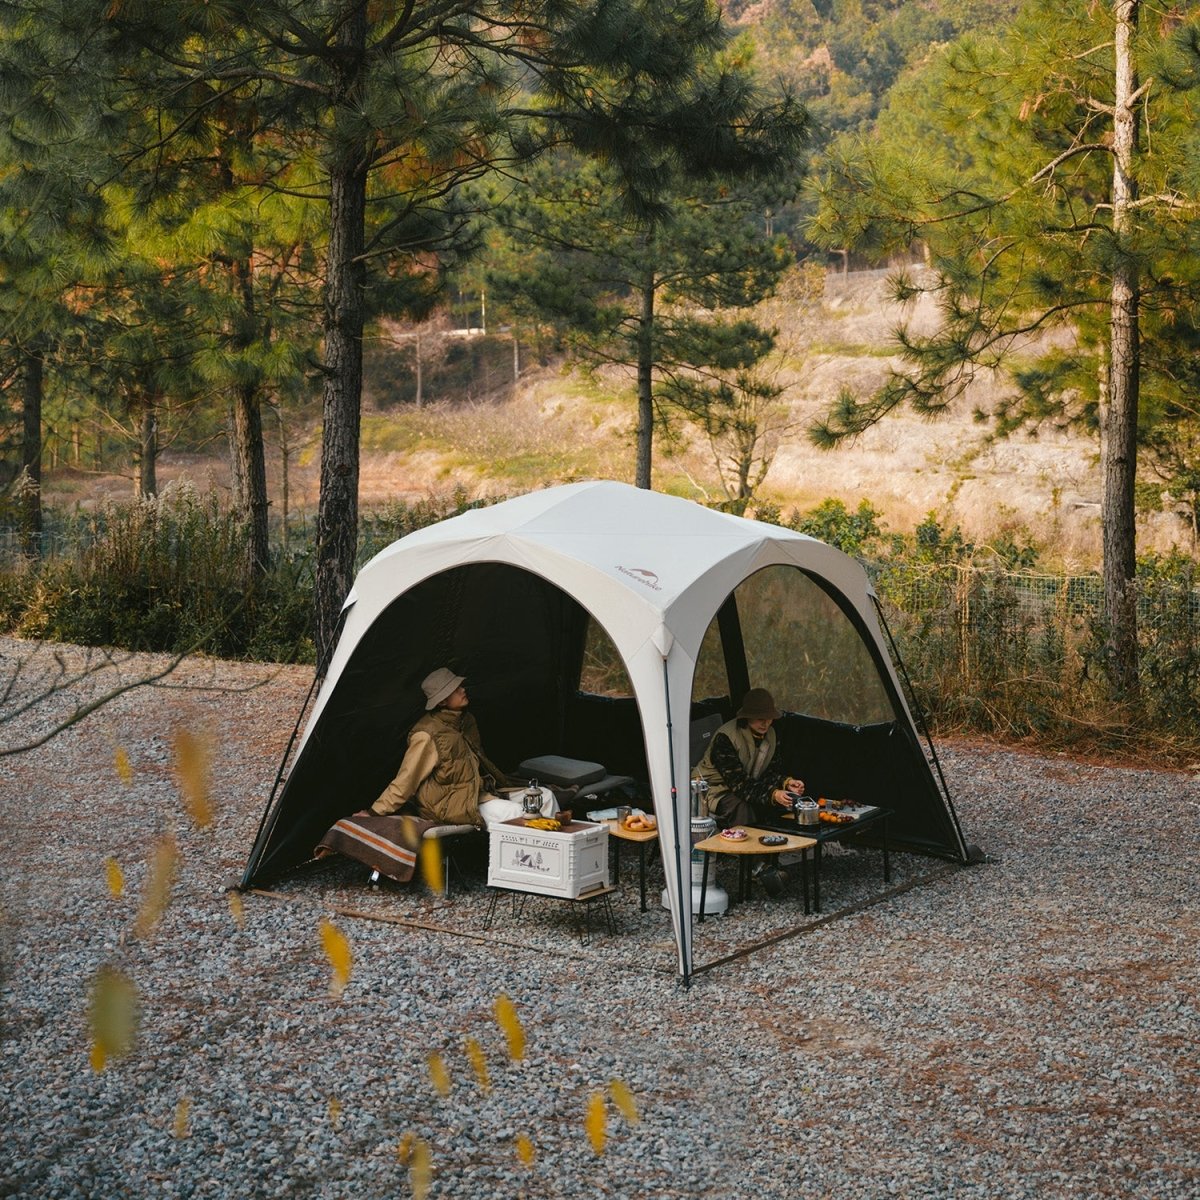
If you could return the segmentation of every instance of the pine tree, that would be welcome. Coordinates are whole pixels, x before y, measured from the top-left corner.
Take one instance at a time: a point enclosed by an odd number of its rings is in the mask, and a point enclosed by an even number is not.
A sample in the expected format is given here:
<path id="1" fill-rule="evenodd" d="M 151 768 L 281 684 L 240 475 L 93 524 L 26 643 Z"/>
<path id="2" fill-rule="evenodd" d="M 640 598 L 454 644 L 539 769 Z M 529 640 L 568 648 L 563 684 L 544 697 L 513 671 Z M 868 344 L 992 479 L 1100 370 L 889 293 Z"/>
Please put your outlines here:
<path id="1" fill-rule="evenodd" d="M 1139 408 L 1147 372 L 1170 362 L 1168 325 L 1193 319 L 1199 293 L 1181 268 L 1197 236 L 1194 90 L 1177 61 L 1197 39 L 1196 19 L 1183 4 L 1156 14 L 1152 28 L 1140 30 L 1136 0 L 1117 0 L 1109 6 L 1032 0 L 1005 34 L 962 42 L 893 98 L 870 144 L 833 155 L 819 184 L 822 206 L 812 235 L 825 243 L 882 251 L 921 239 L 933 269 L 925 279 L 901 276 L 895 294 L 905 300 L 927 291 L 939 298 L 942 328 L 928 337 L 901 330 L 898 344 L 908 364 L 869 399 L 846 394 L 813 433 L 818 444 L 831 444 L 859 432 L 902 402 L 933 415 L 962 394 L 975 369 L 1009 363 L 1049 328 L 1064 327 L 1076 338 L 1076 350 L 1051 352 L 1014 373 L 1020 392 L 1000 415 L 1002 430 L 1027 419 L 1072 416 L 1094 421 L 1100 431 L 1103 463 L 1103 570 L 1109 631 L 1107 665 L 1114 698 L 1133 701 L 1137 695 L 1135 488 Z M 1149 314 L 1160 335 L 1159 353 L 1149 353 L 1144 324 Z"/>

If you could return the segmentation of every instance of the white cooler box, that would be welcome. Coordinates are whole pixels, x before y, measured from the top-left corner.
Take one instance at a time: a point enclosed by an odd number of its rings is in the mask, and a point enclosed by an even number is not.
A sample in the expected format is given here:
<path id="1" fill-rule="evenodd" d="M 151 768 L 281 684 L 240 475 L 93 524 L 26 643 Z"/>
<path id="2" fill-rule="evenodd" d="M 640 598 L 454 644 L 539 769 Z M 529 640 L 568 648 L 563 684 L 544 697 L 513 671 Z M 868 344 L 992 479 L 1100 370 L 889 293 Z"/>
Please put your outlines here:
<path id="1" fill-rule="evenodd" d="M 517 818 L 490 828 L 488 885 L 573 899 L 609 884 L 608 826 L 575 819 L 558 832 L 527 827 L 523 819 Z"/>

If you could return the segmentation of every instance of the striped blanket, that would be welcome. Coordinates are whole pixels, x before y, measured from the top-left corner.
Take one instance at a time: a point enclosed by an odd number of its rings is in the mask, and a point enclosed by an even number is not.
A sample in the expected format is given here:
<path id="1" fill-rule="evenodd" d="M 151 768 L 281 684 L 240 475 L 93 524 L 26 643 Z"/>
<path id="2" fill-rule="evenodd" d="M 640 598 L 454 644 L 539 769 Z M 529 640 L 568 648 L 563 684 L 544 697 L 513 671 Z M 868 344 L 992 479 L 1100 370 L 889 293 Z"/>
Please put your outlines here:
<path id="1" fill-rule="evenodd" d="M 316 859 L 338 853 L 356 860 L 398 882 L 405 883 L 411 879 L 416 865 L 419 845 L 425 831 L 436 823 L 405 815 L 379 816 L 364 810 L 341 819 L 324 835 L 313 852 Z"/>

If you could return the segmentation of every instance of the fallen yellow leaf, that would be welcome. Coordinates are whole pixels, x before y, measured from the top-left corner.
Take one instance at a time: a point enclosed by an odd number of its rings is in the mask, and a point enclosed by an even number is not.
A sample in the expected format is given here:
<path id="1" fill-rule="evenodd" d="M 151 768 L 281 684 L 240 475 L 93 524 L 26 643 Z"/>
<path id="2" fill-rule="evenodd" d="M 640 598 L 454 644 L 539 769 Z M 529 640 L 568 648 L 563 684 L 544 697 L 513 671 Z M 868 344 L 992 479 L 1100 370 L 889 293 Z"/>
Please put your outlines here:
<path id="1" fill-rule="evenodd" d="M 607 1117 L 603 1094 L 599 1093 L 594 1093 L 589 1101 L 585 1117 L 585 1129 L 594 1151 L 598 1155 L 603 1153 L 607 1138 Z"/>
<path id="2" fill-rule="evenodd" d="M 424 1200 L 428 1193 L 432 1177 L 431 1157 L 428 1145 L 423 1139 L 417 1138 L 413 1144 L 410 1156 L 410 1174 L 413 1200 Z"/>
<path id="3" fill-rule="evenodd" d="M 174 1136 L 178 1139 L 189 1137 L 189 1125 L 190 1099 L 185 1096 L 178 1101 L 175 1112 L 174 1125 Z"/>
<path id="4" fill-rule="evenodd" d="M 422 874 L 429 889 L 440 896 L 445 894 L 444 868 L 440 840 L 436 838 L 424 838 L 420 844 L 420 859 Z"/>
<path id="5" fill-rule="evenodd" d="M 186 808 L 197 828 L 205 828 L 211 823 L 213 814 L 212 809 L 209 777 L 210 773 L 210 750 L 207 740 L 196 735 L 183 727 L 175 731 L 174 743 L 176 768 Z"/>
<path id="6" fill-rule="evenodd" d="M 465 1041 L 465 1050 L 470 1064 L 482 1091 L 486 1096 L 490 1091 L 490 1079 L 486 1059 L 482 1047 L 475 1037 L 467 1037 Z"/>
<path id="7" fill-rule="evenodd" d="M 114 767 L 121 782 L 128 785 L 132 782 L 133 770 L 127 751 L 123 747 L 117 746 L 114 751 Z"/>
<path id="8" fill-rule="evenodd" d="M 323 918 L 320 924 L 320 933 L 323 946 L 332 968 L 330 991 L 335 998 L 340 997 L 350 977 L 352 962 L 352 954 L 349 942 L 343 933 L 331 922 Z"/>
<path id="9" fill-rule="evenodd" d="M 342 1104 L 339 1098 L 335 1097 L 331 1097 L 328 1104 L 329 1118 L 331 1124 L 335 1131 L 339 1128 L 342 1109 Z"/>
<path id="10" fill-rule="evenodd" d="M 154 847 L 145 891 L 133 931 L 136 937 L 145 938 L 150 934 L 163 916 L 170 901 L 170 897 L 177 870 L 177 848 L 173 836 L 165 835 Z"/>
<path id="11" fill-rule="evenodd" d="M 449 1073 L 445 1062 L 441 1054 L 435 1051 L 428 1054 L 428 1066 L 431 1080 L 436 1091 L 443 1097 L 448 1096 L 450 1091 L 450 1082 Z"/>
<path id="12" fill-rule="evenodd" d="M 497 1021 L 507 1040 L 510 1058 L 515 1061 L 523 1060 L 526 1041 L 525 1034 L 514 1004 L 508 996 L 502 994 L 495 1000 L 495 1010 Z"/>
<path id="13" fill-rule="evenodd" d="M 100 967 L 93 978 L 89 996 L 88 1023 L 92 1041 L 90 1057 L 92 1067 L 97 1072 L 103 1071 L 109 1060 L 127 1054 L 132 1047 L 138 1021 L 136 988 L 132 981 L 118 969 L 106 964 Z"/>
<path id="14" fill-rule="evenodd" d="M 227 896 L 229 908 L 233 919 L 239 930 L 244 929 L 245 920 L 244 915 L 244 905 L 240 894 L 236 889 L 228 891 Z"/>
<path id="15" fill-rule="evenodd" d="M 623 1081 L 615 1079 L 610 1082 L 609 1093 L 615 1105 L 627 1121 L 634 1123 L 640 1120 L 634 1097 L 630 1089 Z"/>
<path id="16" fill-rule="evenodd" d="M 119 897 L 124 893 L 125 881 L 123 872 L 115 859 L 110 857 L 105 860 L 106 877 L 108 888 L 114 897 Z"/>
<path id="17" fill-rule="evenodd" d="M 518 1158 L 521 1163 L 526 1166 L 531 1165 L 535 1157 L 535 1150 L 532 1142 L 525 1134 L 519 1134 L 516 1139 L 516 1149 Z"/>
<path id="18" fill-rule="evenodd" d="M 408 1131 L 402 1137 L 396 1148 L 397 1157 L 403 1165 L 408 1165 L 411 1158 L 415 1137 L 412 1131 Z"/>

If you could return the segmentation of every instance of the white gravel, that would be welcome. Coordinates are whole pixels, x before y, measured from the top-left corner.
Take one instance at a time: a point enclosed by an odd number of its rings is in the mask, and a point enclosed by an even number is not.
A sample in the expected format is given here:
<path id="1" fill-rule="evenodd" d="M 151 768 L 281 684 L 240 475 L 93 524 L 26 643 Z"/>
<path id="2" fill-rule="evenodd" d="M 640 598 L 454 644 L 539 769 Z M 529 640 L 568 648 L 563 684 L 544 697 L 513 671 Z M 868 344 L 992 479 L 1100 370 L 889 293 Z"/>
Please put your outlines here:
<path id="1" fill-rule="evenodd" d="M 1188 772 L 1104 767 L 984 745 L 939 746 L 964 831 L 993 861 L 969 868 L 897 854 L 892 888 L 885 887 L 875 852 L 830 854 L 823 878 L 824 918 L 805 918 L 797 896 L 753 900 L 696 929 L 699 972 L 688 992 L 676 981 L 668 917 L 658 905 L 639 913 L 633 857 L 625 858 L 617 933 L 581 947 L 564 905 L 542 899 L 482 930 L 488 895 L 479 869 L 446 901 L 419 887 L 366 889 L 362 870 L 339 859 L 245 898 L 240 930 L 223 889 L 240 876 L 283 750 L 310 681 L 310 672 L 193 660 L 168 677 L 171 688 L 135 689 L 36 751 L 0 759 L 0 793 L 7 851 L 1 886 L 0 1195 L 18 1197 L 407 1197 L 415 1186 L 398 1148 L 412 1134 L 430 1147 L 430 1197 L 1087 1197 L 1189 1198 L 1200 1194 L 1200 1086 L 1196 884 L 1200 787 Z M 89 1063 L 88 987 L 101 964 L 123 970 L 138 988 L 141 1024 L 133 1052 L 97 1073 Z M 212 738 L 214 823 L 197 830 L 184 810 L 172 764 L 178 727 Z M 169 908 L 149 938 L 132 934 L 155 840 L 170 831 L 179 843 L 179 873 Z M 18 714 L 49 657 L 42 651 L 2 702 L 0 746 L 18 745 L 71 706 L 63 695 Z M 608 1144 L 598 1156 L 584 1127 L 588 1102 L 616 1079 L 633 1089 L 641 1119 L 632 1124 L 607 1102 Z M 351 941 L 354 968 L 338 999 L 318 929 L 329 916 Z M 524 1060 L 510 1062 L 492 1007 L 501 992 L 515 1001 L 529 1043 Z M 474 1036 L 487 1058 L 491 1090 L 478 1086 L 463 1049 Z M 430 1050 L 443 1054 L 453 1086 L 440 1097 L 426 1068 Z M 36 648 L 0 639 L 0 679 Z M 121 864 L 127 887 L 118 898 L 105 882 L 108 857 Z M 514 1140 L 524 1133 L 536 1148 L 532 1165 L 519 1161 Z M 127 679 L 165 660 L 141 657 L 120 668 Z M 121 748 L 133 775 L 123 783 L 113 761 Z M 70 693 L 101 689 L 109 670 Z"/>

